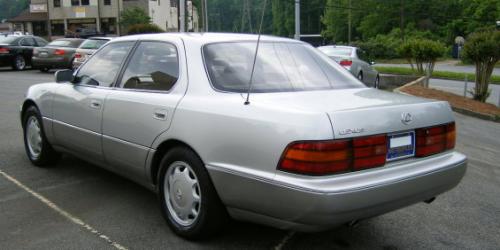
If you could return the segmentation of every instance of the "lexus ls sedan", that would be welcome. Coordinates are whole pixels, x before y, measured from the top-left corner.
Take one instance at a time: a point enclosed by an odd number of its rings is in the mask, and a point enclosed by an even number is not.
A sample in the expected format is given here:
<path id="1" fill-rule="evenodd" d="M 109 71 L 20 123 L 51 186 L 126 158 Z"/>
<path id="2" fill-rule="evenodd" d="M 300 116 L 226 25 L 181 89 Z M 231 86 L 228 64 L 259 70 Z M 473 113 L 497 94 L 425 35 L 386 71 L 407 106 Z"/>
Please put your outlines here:
<path id="1" fill-rule="evenodd" d="M 456 130 L 453 114 L 448 103 L 387 92 L 367 87 L 339 65 L 311 46 L 299 41 L 269 36 L 262 36 L 256 58 L 257 35 L 203 33 L 165 33 L 116 38 L 103 46 L 74 72 L 66 70 L 56 72 L 56 82 L 30 86 L 21 109 L 21 117 L 27 156 L 35 166 L 48 166 L 56 163 L 62 153 L 68 153 L 135 181 L 158 193 L 161 211 L 172 230 L 180 236 L 191 239 L 206 237 L 220 230 L 229 218 L 254 222 L 290 230 L 317 231 L 384 213 L 422 201 L 431 201 L 438 195 L 456 186 L 466 172 L 466 156 L 454 151 Z"/>

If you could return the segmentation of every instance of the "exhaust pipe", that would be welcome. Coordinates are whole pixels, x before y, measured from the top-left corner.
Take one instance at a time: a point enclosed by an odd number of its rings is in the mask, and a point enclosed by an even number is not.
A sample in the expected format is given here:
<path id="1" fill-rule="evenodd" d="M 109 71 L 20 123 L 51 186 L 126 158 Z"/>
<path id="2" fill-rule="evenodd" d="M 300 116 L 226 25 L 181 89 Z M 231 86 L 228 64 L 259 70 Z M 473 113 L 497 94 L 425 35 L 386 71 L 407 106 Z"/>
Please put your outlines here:
<path id="1" fill-rule="evenodd" d="M 433 197 L 431 198 L 423 201 L 426 203 L 429 204 L 433 202 L 436 198 L 437 197 Z"/>

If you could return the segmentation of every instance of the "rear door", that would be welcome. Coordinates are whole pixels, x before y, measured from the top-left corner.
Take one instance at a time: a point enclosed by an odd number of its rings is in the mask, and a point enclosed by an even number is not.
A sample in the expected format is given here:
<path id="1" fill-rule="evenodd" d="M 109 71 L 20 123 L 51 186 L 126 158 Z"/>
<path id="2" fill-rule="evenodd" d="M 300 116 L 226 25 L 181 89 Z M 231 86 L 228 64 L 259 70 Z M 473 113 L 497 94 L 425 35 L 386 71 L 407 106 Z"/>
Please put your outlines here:
<path id="1" fill-rule="evenodd" d="M 102 145 L 101 141 L 102 131 L 101 127 L 102 123 L 102 116 L 105 98 L 109 93 L 111 88 L 114 84 L 121 66 L 135 42 L 121 42 L 110 44 L 101 50 L 77 71 L 74 82 L 72 83 L 61 84 L 54 95 L 53 103 L 54 121 L 53 127 L 55 139 L 57 144 L 83 157 L 95 162 L 103 162 Z"/>
<path id="2" fill-rule="evenodd" d="M 173 39 L 169 41 L 143 41 L 138 44 L 124 69 L 116 87 L 106 98 L 103 119 L 103 150 L 107 161 L 117 168 L 117 171 L 134 179 L 144 178 L 144 166 L 147 155 L 154 140 L 157 136 L 169 128 L 174 115 L 175 108 L 187 90 L 187 79 L 185 75 L 183 52 L 184 48 L 180 39 Z"/>
<path id="3" fill-rule="evenodd" d="M 36 44 L 35 40 L 31 37 L 26 37 L 22 39 L 21 39 L 19 43 L 21 51 L 22 54 L 28 65 L 32 64 L 31 63 L 31 59 L 33 54 L 33 50 L 36 45 Z"/>

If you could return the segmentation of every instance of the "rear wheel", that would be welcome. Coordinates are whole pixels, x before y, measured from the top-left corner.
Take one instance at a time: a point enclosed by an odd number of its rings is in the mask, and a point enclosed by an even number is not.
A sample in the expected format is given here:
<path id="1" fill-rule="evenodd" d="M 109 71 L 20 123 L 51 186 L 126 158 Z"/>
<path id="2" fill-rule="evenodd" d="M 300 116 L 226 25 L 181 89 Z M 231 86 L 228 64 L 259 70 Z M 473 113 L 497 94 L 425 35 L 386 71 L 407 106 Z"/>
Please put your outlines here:
<path id="1" fill-rule="evenodd" d="M 24 139 L 25 149 L 27 155 L 29 159 L 34 165 L 39 166 L 47 166 L 55 163 L 59 160 L 60 156 L 52 147 L 46 138 L 43 128 L 42 120 L 39 112 L 37 108 L 31 105 L 25 112 L 23 118 Z"/>
<path id="2" fill-rule="evenodd" d="M 380 83 L 380 79 L 379 75 L 377 75 L 374 83 L 374 88 L 377 88 L 378 90 Z"/>
<path id="3" fill-rule="evenodd" d="M 26 67 L 26 62 L 23 56 L 21 55 L 17 55 L 14 59 L 13 66 L 12 66 L 14 70 L 24 70 Z"/>
<path id="4" fill-rule="evenodd" d="M 359 72 L 357 77 L 362 83 L 363 81 L 363 72 Z"/>
<path id="5" fill-rule="evenodd" d="M 208 237 L 219 231 L 227 220 L 228 216 L 224 206 L 220 200 L 217 194 L 206 169 L 200 158 L 192 151 L 184 147 L 177 147 L 168 152 L 161 161 L 159 176 L 158 187 L 161 211 L 169 226 L 175 233 L 185 238 L 194 240 Z"/>

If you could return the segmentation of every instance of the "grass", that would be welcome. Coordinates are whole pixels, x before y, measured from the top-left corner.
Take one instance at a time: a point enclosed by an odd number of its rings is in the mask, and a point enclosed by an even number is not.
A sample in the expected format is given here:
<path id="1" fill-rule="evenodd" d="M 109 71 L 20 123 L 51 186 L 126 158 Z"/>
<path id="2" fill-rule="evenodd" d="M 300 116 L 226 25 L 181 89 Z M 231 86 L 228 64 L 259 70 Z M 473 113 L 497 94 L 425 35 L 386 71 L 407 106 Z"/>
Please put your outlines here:
<path id="1" fill-rule="evenodd" d="M 445 71 L 434 71 L 432 75 L 433 78 L 446 79 L 463 81 L 467 75 L 467 80 L 471 82 L 475 81 L 475 73 L 465 73 Z M 410 68 L 398 67 L 390 67 L 376 66 L 375 69 L 381 73 L 387 74 L 410 75 L 419 75 Z M 491 83 L 496 84 L 500 84 L 500 75 L 491 75 Z"/>

